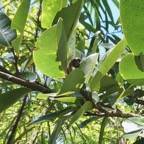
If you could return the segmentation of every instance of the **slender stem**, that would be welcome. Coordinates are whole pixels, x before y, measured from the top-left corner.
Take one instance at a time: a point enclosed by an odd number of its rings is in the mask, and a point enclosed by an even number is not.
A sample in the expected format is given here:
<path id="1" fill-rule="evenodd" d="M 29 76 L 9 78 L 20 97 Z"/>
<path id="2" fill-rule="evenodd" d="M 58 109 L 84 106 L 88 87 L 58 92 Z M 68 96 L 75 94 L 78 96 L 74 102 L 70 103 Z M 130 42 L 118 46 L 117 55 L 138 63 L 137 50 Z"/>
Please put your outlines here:
<path id="1" fill-rule="evenodd" d="M 36 40 L 38 36 L 39 32 L 40 18 L 42 7 L 42 1 L 44 0 L 40 0 L 39 9 L 37 13 L 37 17 L 36 22 L 37 20 L 37 25 L 35 33 L 35 35 L 34 39 Z"/>
<path id="2" fill-rule="evenodd" d="M 14 49 L 13 47 L 12 49 L 11 49 L 14 56 L 15 61 L 14 64 L 16 71 L 17 76 L 19 74 L 18 65 L 18 56 L 15 54 Z"/>
<path id="3" fill-rule="evenodd" d="M 16 120 L 10 135 L 8 139 L 7 144 L 11 144 L 14 138 L 18 125 L 19 122 L 23 112 L 25 104 L 26 104 L 27 95 L 26 95 L 23 100 L 23 103 L 20 109 Z"/>

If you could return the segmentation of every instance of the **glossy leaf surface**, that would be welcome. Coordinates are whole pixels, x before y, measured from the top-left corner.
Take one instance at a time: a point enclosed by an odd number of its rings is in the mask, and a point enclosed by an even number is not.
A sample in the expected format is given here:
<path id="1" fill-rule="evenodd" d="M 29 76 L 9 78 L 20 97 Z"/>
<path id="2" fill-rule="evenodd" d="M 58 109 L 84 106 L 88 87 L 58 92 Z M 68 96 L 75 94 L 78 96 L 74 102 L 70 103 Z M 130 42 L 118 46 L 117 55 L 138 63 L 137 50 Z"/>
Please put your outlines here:
<path id="1" fill-rule="evenodd" d="M 16 31 L 15 30 L 11 30 L 10 28 L 11 24 L 11 21 L 7 15 L 2 12 L 0 12 L 0 44 L 3 45 L 7 47 L 12 47 L 10 45 L 12 44 L 10 44 L 13 39 L 16 38 Z"/>

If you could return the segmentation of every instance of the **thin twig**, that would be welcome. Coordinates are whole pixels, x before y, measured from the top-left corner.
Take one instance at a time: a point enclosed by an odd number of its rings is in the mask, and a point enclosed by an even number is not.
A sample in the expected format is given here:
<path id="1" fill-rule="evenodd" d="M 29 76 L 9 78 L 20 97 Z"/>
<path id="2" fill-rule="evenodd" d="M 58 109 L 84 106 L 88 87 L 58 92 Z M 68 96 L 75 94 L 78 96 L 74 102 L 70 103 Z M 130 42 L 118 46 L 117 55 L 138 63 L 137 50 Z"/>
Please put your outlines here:
<path id="1" fill-rule="evenodd" d="M 42 6 L 42 1 L 44 0 L 40 0 L 39 9 L 37 13 L 37 19 L 36 17 L 37 25 L 36 29 L 35 34 L 35 38 L 34 38 L 36 42 L 36 40 L 38 36 L 39 30 L 38 26 L 39 27 L 38 25 L 41 24 L 40 19 L 39 19 L 41 14 Z"/>
<path id="2" fill-rule="evenodd" d="M 19 122 L 23 112 L 25 104 L 26 104 L 27 95 L 26 95 L 23 100 L 23 103 L 20 109 L 16 120 L 10 135 L 8 139 L 7 144 L 11 144 L 14 138 L 18 125 Z"/>
<path id="3" fill-rule="evenodd" d="M 14 64 L 16 71 L 17 76 L 19 74 L 18 65 L 18 56 L 15 54 L 14 49 L 15 48 L 11 48 L 15 61 Z"/>

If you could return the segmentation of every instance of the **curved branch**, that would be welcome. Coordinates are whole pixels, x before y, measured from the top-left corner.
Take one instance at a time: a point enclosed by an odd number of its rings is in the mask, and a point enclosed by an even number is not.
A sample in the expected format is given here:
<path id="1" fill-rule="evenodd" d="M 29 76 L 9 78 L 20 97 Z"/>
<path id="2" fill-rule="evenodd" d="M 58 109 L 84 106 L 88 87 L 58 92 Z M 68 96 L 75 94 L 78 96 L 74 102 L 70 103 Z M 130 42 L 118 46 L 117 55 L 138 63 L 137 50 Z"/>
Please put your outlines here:
<path id="1" fill-rule="evenodd" d="M 41 85 L 34 82 L 30 82 L 21 78 L 19 78 L 11 74 L 10 74 L 0 71 L 0 78 L 10 81 L 16 84 L 18 84 L 25 87 L 29 88 L 35 91 L 38 91 L 44 93 L 51 93 L 52 91 L 53 90 L 49 88 Z"/>

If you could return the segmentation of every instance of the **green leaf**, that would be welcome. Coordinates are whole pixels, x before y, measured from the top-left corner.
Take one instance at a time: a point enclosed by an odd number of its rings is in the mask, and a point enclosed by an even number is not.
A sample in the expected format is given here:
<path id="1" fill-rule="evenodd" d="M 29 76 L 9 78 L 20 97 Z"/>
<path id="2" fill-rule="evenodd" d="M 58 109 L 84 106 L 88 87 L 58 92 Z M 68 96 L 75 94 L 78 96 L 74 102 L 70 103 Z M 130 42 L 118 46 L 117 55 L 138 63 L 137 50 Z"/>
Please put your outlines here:
<path id="1" fill-rule="evenodd" d="M 144 32 L 143 25 L 144 27 L 144 19 L 143 17 L 144 13 L 143 8 L 144 10 L 144 5 L 143 0 L 137 0 L 139 1 L 133 0 L 121 0 L 120 3 L 120 14 L 122 26 L 125 37 L 130 48 L 135 54 L 135 55 L 139 55 L 142 52 L 144 55 L 144 42 L 143 38 Z"/>
<path id="2" fill-rule="evenodd" d="M 59 34 L 60 36 L 60 38 L 58 46 L 57 56 L 57 60 L 61 62 L 62 69 L 67 73 L 67 49 L 68 51 L 67 40 L 66 33 L 63 25 L 62 20 L 58 23 L 61 25 L 57 28 L 60 29 L 61 27 L 61 33 Z"/>
<path id="3" fill-rule="evenodd" d="M 127 133 L 132 133 L 138 130 L 141 130 L 143 127 L 143 125 L 140 125 L 132 121 L 137 121 L 136 119 L 132 119 L 132 120 L 131 122 L 131 118 L 130 118 L 126 119 L 126 120 L 122 122 L 122 127 L 124 128 L 124 132 Z M 140 121 L 138 121 L 138 122 L 139 122 Z"/>
<path id="4" fill-rule="evenodd" d="M 50 135 L 50 139 L 48 143 L 49 144 L 55 144 L 56 142 L 57 137 L 60 132 L 62 128 L 62 126 L 64 122 L 64 118 L 62 118 L 58 120 L 53 131 L 51 137 Z"/>
<path id="5" fill-rule="evenodd" d="M 99 92 L 101 93 L 105 91 L 110 91 L 108 90 L 114 87 L 116 88 L 117 86 L 119 89 L 118 82 L 116 81 L 112 78 L 106 75 L 101 79 L 100 85 L 100 89 Z"/>
<path id="6" fill-rule="evenodd" d="M 123 78 L 124 79 L 131 83 L 131 84 L 138 85 L 144 85 L 144 70 L 143 72 L 140 66 L 141 65 L 141 61 L 134 56 L 134 54 L 130 53 L 132 54 L 127 54 L 121 61 L 119 66 L 120 70 L 120 73 Z"/>
<path id="7" fill-rule="evenodd" d="M 59 12 L 57 14 L 53 22 L 53 24 L 56 24 L 59 18 L 61 17 L 63 19 L 64 23 L 65 31 L 66 31 L 67 39 L 69 40 L 70 37 L 76 24 L 78 19 L 80 15 L 81 9 L 83 5 L 84 0 L 83 2 L 83 0 L 78 0 L 77 2 L 66 8 L 64 8 Z"/>
<path id="8" fill-rule="evenodd" d="M 12 29 L 16 29 L 19 33 L 18 37 L 12 42 L 12 44 L 16 53 L 18 54 L 19 53 L 19 49 L 21 44 L 24 32 L 24 29 L 25 27 L 28 14 L 30 5 L 30 0 L 23 0 L 16 13 L 13 19 L 11 27 Z"/>
<path id="9" fill-rule="evenodd" d="M 12 141 L 12 143 L 17 143 L 17 141 L 21 141 L 22 138 L 27 134 L 32 131 L 32 129 L 36 128 L 34 127 L 30 127 L 32 128 L 26 129 L 22 132 L 20 134 L 17 138 Z"/>
<path id="10" fill-rule="evenodd" d="M 30 123 L 30 124 L 34 124 L 40 122 L 51 120 L 53 120 L 66 114 L 76 109 L 73 107 L 68 107 L 63 110 L 51 113 L 49 113 L 43 116 L 37 118 Z"/>
<path id="11" fill-rule="evenodd" d="M 26 88 L 17 88 L 19 89 L 15 89 L 8 92 L 4 93 L 0 95 L 0 112 L 4 111 L 5 110 L 11 106 L 21 98 L 28 94 L 31 90 Z"/>
<path id="12" fill-rule="evenodd" d="M 64 69 L 66 69 L 66 64 L 67 66 L 66 59 L 66 47 L 64 44 L 64 49 L 62 50 L 62 45 L 63 41 L 61 39 L 62 37 L 66 37 L 62 35 L 62 31 L 63 27 L 62 20 L 60 19 L 59 23 L 56 25 L 45 31 L 39 38 L 36 44 L 37 48 L 35 50 L 33 54 L 34 54 L 34 61 L 38 69 L 44 74 L 48 76 L 49 76 L 57 78 L 61 78 L 65 77 L 65 73 L 60 68 L 61 65 L 63 65 Z M 59 59 L 64 62 L 61 64 L 61 62 L 57 60 L 59 60 Z M 60 51 L 61 49 L 61 52 L 58 51 Z M 59 46 L 59 50 L 58 49 Z M 61 56 L 61 60 L 60 58 Z M 58 55 L 57 53 L 58 52 Z"/>
<path id="13" fill-rule="evenodd" d="M 130 140 L 134 140 L 135 139 L 141 134 L 142 130 L 140 130 L 142 129 L 138 130 L 128 133 L 124 134 L 123 137 Z"/>
<path id="14" fill-rule="evenodd" d="M 73 116 L 71 120 L 70 119 L 69 127 L 75 122 L 83 115 L 85 111 L 92 109 L 92 103 L 90 101 L 87 101 L 84 103 L 85 104 L 81 106 L 76 112 Z"/>
<path id="15" fill-rule="evenodd" d="M 80 64 L 79 70 L 80 69 L 84 72 L 85 76 L 85 81 L 87 84 L 89 80 L 92 75 L 92 73 L 94 69 L 98 58 L 98 54 L 93 54 L 89 56 L 84 59 Z"/>
<path id="16" fill-rule="evenodd" d="M 112 50 L 105 59 L 102 64 L 98 70 L 96 74 L 92 80 L 90 84 L 91 90 L 94 91 L 98 91 L 100 87 L 100 82 L 104 75 L 106 75 L 106 74 L 114 64 L 121 55 L 123 52 L 127 44 L 125 40 L 126 39 L 124 39 L 120 41 Z"/>
<path id="17" fill-rule="evenodd" d="M 102 120 L 101 127 L 99 137 L 99 143 L 97 144 L 103 144 L 103 142 L 104 130 L 108 120 L 108 117 L 104 117 L 103 122 Z"/>
<path id="18" fill-rule="evenodd" d="M 10 47 L 10 44 L 13 39 L 16 38 L 16 32 L 17 31 L 13 30 L 10 29 L 11 21 L 7 15 L 2 12 L 0 12 L 0 44 L 6 46 L 6 47 Z"/>
<path id="19" fill-rule="evenodd" d="M 138 116 L 140 117 L 134 117 L 128 118 L 129 120 L 139 125 L 144 126 L 144 117 L 142 116 Z"/>
<path id="20" fill-rule="evenodd" d="M 74 103 L 76 101 L 76 97 L 71 97 L 73 96 L 69 97 L 65 96 L 67 97 L 63 97 L 53 98 L 53 100 L 55 100 L 65 103 Z"/>
<path id="21" fill-rule="evenodd" d="M 102 0 L 107 13 L 113 23 L 114 21 L 114 19 L 112 13 L 112 8 L 110 8 L 108 1 Z"/>
<path id="22" fill-rule="evenodd" d="M 50 28 L 52 24 L 54 18 L 57 12 L 61 10 L 62 8 L 66 6 L 67 0 L 51 0 L 53 1 L 49 0 L 43 0 L 42 5 L 42 18 L 41 20 L 43 29 L 44 28 Z"/>
<path id="23" fill-rule="evenodd" d="M 31 82 L 37 81 L 36 80 L 37 78 L 37 74 L 33 72 L 24 72 L 21 74 L 22 78 L 23 78 Z"/>
<path id="24" fill-rule="evenodd" d="M 84 82 L 85 78 L 84 80 L 84 75 L 83 71 L 79 69 L 77 69 L 73 70 L 69 75 L 68 74 L 65 80 L 59 93 L 57 94 L 60 95 L 64 95 L 73 93 L 75 91 L 81 87 Z"/>
<path id="25" fill-rule="evenodd" d="M 96 121 L 102 117 L 93 117 L 91 118 L 90 118 L 84 121 L 80 124 L 80 128 L 84 128 L 86 126 L 90 123 L 94 121 Z"/>
<path id="26" fill-rule="evenodd" d="M 132 121 L 138 121 L 137 118 L 132 119 L 130 118 L 122 122 L 122 125 L 124 129 L 125 135 L 124 133 L 123 137 L 128 139 L 131 140 L 135 139 L 139 136 L 143 135 L 143 126 L 141 125 L 139 125 L 136 123 Z"/>

